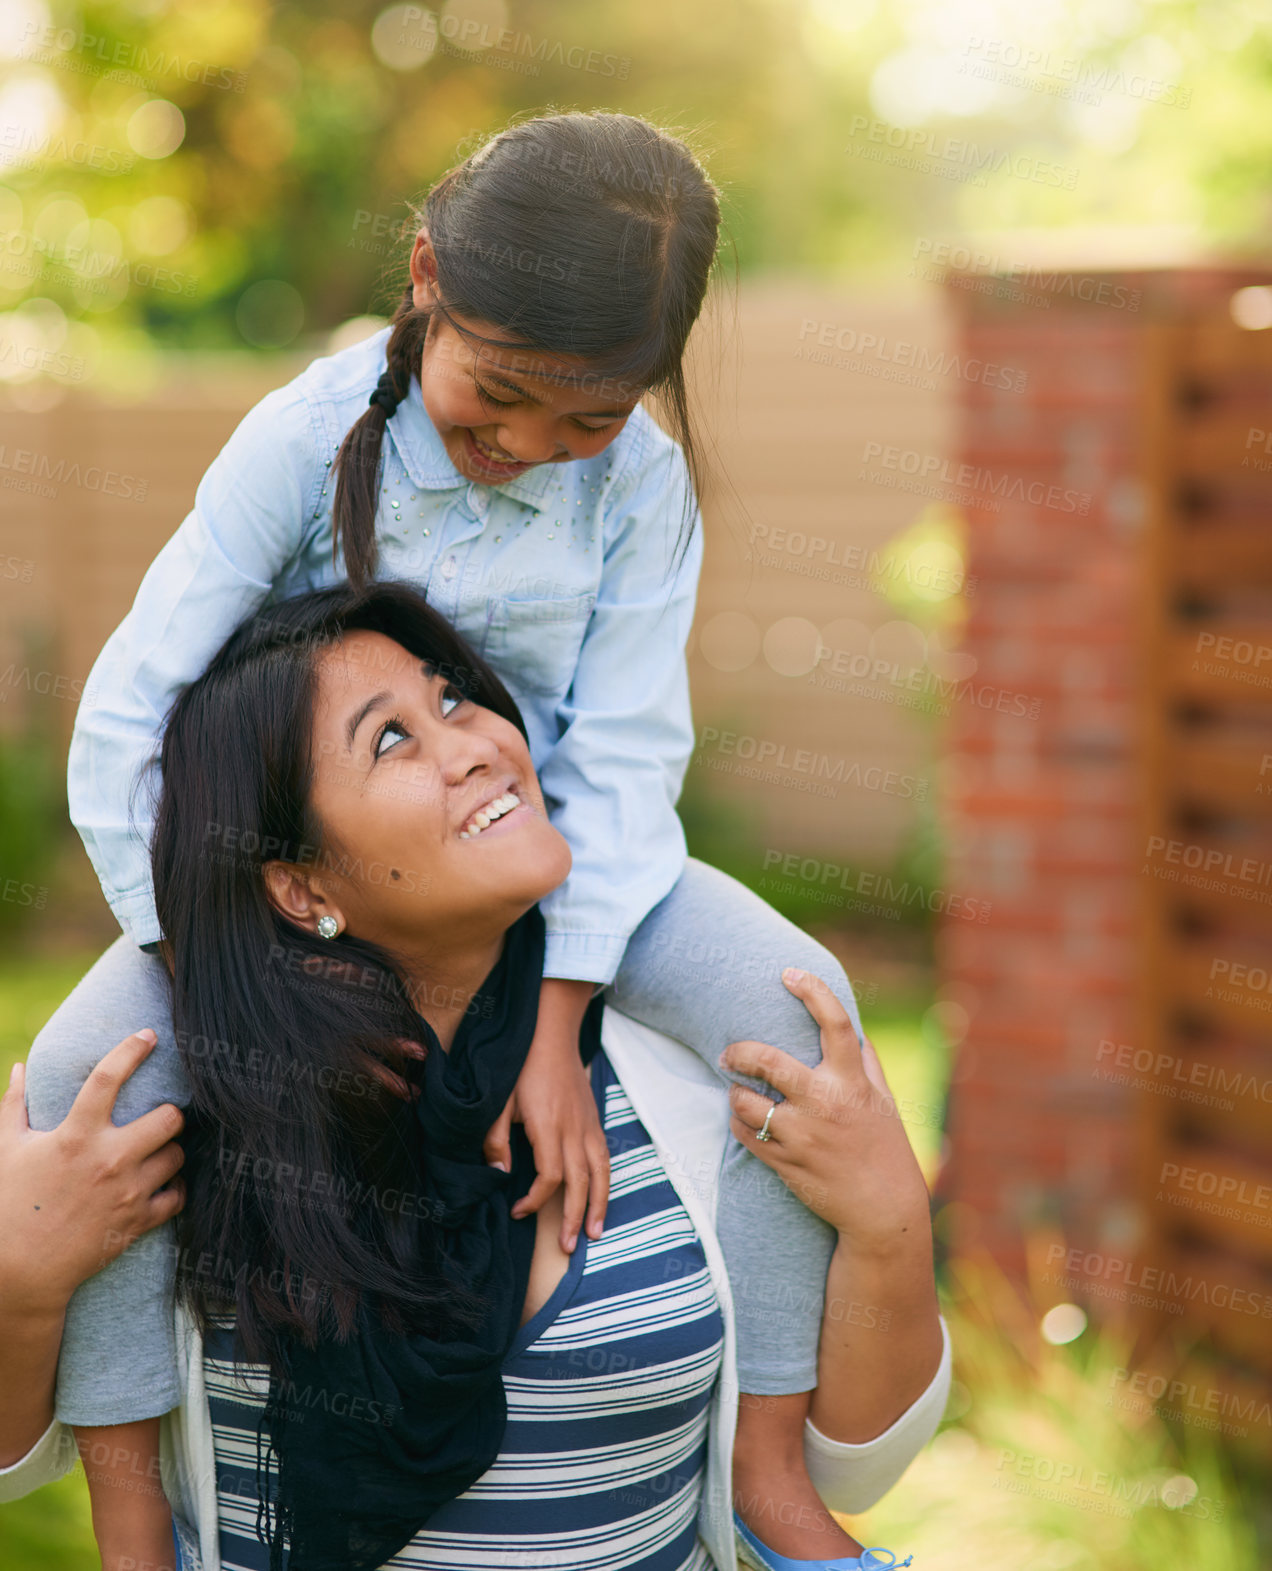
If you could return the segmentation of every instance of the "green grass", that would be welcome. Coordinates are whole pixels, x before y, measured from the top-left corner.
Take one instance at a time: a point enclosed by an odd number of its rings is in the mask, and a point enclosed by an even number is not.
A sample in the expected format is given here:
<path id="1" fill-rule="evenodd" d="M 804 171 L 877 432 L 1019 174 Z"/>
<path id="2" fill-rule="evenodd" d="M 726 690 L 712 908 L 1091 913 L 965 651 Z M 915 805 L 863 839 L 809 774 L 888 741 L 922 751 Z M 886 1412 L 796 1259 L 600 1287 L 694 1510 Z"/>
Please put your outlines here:
<path id="1" fill-rule="evenodd" d="M 928 999 L 922 996 L 906 995 L 883 999 L 862 1009 L 862 1024 L 876 1050 L 902 1120 L 929 1184 L 934 1176 L 941 1145 L 945 1090 L 948 1076 L 949 1048 L 940 1032 L 926 1014 Z"/>

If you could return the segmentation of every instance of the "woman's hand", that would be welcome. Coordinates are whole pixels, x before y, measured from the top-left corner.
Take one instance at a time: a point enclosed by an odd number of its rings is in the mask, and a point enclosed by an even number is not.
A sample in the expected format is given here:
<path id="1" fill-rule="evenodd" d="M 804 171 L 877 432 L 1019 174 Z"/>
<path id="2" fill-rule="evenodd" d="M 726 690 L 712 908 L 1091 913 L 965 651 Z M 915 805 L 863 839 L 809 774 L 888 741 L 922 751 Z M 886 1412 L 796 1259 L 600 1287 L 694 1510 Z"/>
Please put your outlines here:
<path id="1" fill-rule="evenodd" d="M 46 1133 L 30 1129 L 24 1098 L 24 1065 L 15 1065 L 0 1105 L 0 1389 L 0 1466 L 10 1466 L 26 1454 L 52 1421 L 54 1384 L 66 1307 L 77 1286 L 122 1252 L 136 1237 L 170 1219 L 184 1203 L 184 1188 L 177 1175 L 185 1156 L 174 1139 L 184 1125 L 181 1110 L 167 1103 L 118 1128 L 110 1120 L 120 1088 L 156 1044 L 153 1031 L 134 1034 L 113 1048 L 92 1071 L 61 1124 Z"/>
<path id="2" fill-rule="evenodd" d="M 830 988 L 818 978 L 790 969 L 782 977 L 789 990 L 805 1004 L 821 1029 L 822 1063 L 810 1069 L 775 1046 L 751 1041 L 736 1042 L 727 1047 L 720 1061 L 728 1070 L 764 1080 L 787 1099 L 782 1103 L 742 1085 L 730 1089 L 731 1131 L 812 1210 L 835 1228 L 857 1255 L 888 1251 L 916 1228 L 928 1230 L 927 1189 L 872 1045 L 859 1046 L 850 1018 Z M 757 1138 L 768 1116 L 768 1141 Z"/>
<path id="3" fill-rule="evenodd" d="M 542 982 L 538 1025 L 513 1095 L 483 1144 L 487 1162 L 508 1168 L 511 1162 L 510 1129 L 514 1117 L 524 1125 L 534 1151 L 537 1175 L 529 1192 L 512 1210 L 516 1218 L 538 1211 L 564 1180 L 566 1190 L 560 1244 L 568 1254 L 574 1250 L 586 1210 L 587 1237 L 599 1238 L 609 1198 L 609 1159 L 607 1143 L 598 1117 L 589 1075 L 579 1056 L 579 1031 L 594 985 L 588 982 L 549 978 Z"/>
<path id="4" fill-rule="evenodd" d="M 788 969 L 782 978 L 820 1025 L 823 1063 L 811 1070 L 775 1047 L 755 1042 L 732 1043 L 721 1058 L 729 1069 L 762 1078 L 788 1099 L 779 1103 L 744 1086 L 731 1088 L 732 1132 L 840 1235 L 829 1266 L 819 1348 L 817 1385 L 812 1394 L 808 1416 L 824 1436 L 848 1444 L 863 1444 L 883 1433 L 928 1389 L 940 1366 L 943 1343 L 935 1292 L 927 1189 L 872 1046 L 859 1047 L 850 1019 L 829 987 L 816 977 Z M 756 1137 L 770 1113 L 767 1142 Z"/>
<path id="5" fill-rule="evenodd" d="M 46 1133 L 30 1129 L 24 1101 L 24 1065 L 15 1064 L 0 1109 L 0 1283 L 0 1296 L 11 1308 L 29 1306 L 61 1312 L 77 1286 L 118 1255 L 137 1237 L 173 1217 L 184 1202 L 184 1190 L 176 1176 L 185 1158 L 175 1139 L 184 1125 L 180 1110 L 169 1103 L 117 1128 L 110 1119 L 120 1087 L 155 1046 L 155 1034 L 147 1030 L 128 1037 L 105 1055 L 88 1077 L 62 1124 Z"/>

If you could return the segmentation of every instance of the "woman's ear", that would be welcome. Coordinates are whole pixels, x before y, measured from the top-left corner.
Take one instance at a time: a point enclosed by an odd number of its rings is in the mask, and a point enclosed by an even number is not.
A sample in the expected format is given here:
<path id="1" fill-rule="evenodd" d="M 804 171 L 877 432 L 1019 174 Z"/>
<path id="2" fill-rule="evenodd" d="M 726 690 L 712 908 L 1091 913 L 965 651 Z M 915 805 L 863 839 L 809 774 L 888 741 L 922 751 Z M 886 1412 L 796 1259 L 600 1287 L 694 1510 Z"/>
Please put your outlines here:
<path id="1" fill-rule="evenodd" d="M 427 229 L 421 228 L 415 238 L 410 259 L 410 275 L 413 287 L 413 303 L 417 309 L 424 309 L 432 306 L 436 301 L 437 277 L 437 266 L 435 252 Z"/>
<path id="2" fill-rule="evenodd" d="M 346 925 L 342 913 L 333 900 L 311 881 L 311 874 L 305 869 L 278 861 L 272 861 L 263 865 L 262 872 L 269 904 L 282 916 L 307 932 L 318 933 L 320 919 L 331 918 L 337 923 L 336 933 L 344 931 Z"/>

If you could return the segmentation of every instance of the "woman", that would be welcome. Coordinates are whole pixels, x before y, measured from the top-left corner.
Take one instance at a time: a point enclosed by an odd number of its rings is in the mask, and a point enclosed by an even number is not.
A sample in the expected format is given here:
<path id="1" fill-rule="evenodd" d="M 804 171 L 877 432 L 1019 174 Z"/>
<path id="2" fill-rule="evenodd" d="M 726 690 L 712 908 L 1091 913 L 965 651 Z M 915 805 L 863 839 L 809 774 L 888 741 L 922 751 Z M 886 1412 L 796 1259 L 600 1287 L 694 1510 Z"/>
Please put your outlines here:
<path id="1" fill-rule="evenodd" d="M 509 1209 L 531 1180 L 523 1142 L 510 1174 L 484 1166 L 481 1143 L 529 1048 L 543 939 L 536 902 L 567 875 L 570 853 L 545 816 L 517 711 L 495 677 L 410 590 L 384 587 L 304 596 L 242 630 L 179 702 L 166 734 L 154 887 L 175 963 L 173 1013 L 192 1098 L 182 1337 L 190 1356 L 185 1404 L 171 1430 L 185 1477 L 175 1502 L 215 1564 L 217 1514 L 227 1565 L 268 1565 L 253 1527 L 263 1501 L 265 1537 L 296 1544 L 295 1566 L 485 1564 L 515 1543 L 526 1564 L 734 1565 L 728 1494 L 732 1410 L 731 1313 L 709 1206 L 725 1130 L 722 1094 L 687 1065 L 670 1076 L 642 1028 L 611 1015 L 591 1069 L 615 1163 L 627 1164 L 629 1209 L 570 1261 L 551 1212 L 513 1224 Z M 856 1508 L 892 1481 L 938 1421 L 948 1376 L 932 1286 L 925 1192 L 903 1133 L 865 1077 L 849 1020 L 825 988 L 800 976 L 789 984 L 824 1029 L 825 1063 L 813 1071 L 760 1044 L 735 1044 L 729 1067 L 765 1077 L 788 1101 L 735 1089 L 733 1132 L 838 1231 L 806 1456 L 833 1504 Z M 133 1555 L 154 1514 L 125 1477 L 94 1491 L 103 1557 Z M 158 1450 L 158 1423 L 147 1419 L 117 1436 L 132 1478 Z M 270 1443 L 280 1468 L 244 1466 L 255 1433 Z M 212 1388 L 212 1430 L 200 1383 Z"/>

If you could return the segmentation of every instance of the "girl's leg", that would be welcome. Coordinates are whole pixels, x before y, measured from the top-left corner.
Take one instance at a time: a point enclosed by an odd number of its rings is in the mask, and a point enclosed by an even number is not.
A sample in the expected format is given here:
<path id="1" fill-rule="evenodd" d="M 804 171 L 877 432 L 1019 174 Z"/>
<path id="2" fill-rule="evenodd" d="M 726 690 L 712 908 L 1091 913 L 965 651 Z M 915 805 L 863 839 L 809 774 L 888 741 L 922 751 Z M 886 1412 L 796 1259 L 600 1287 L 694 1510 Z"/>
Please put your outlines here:
<path id="1" fill-rule="evenodd" d="M 736 1309 L 739 1385 L 742 1392 L 734 1476 L 739 1512 L 764 1543 L 786 1555 L 830 1558 L 857 1552 L 822 1509 L 803 1468 L 803 1422 L 817 1377 L 817 1351 L 833 1231 L 737 1140 L 729 1139 L 722 1171 L 717 1226 Z M 841 967 L 826 950 L 735 880 L 692 858 L 675 887 L 634 932 L 610 995 L 616 1008 L 691 1047 L 719 1074 L 718 1054 L 733 1040 L 753 1039 L 771 1043 L 811 1066 L 822 1059 L 818 1026 L 781 982 L 781 970 L 791 965 L 820 976 L 839 997 L 862 1038 L 855 999 Z"/>

